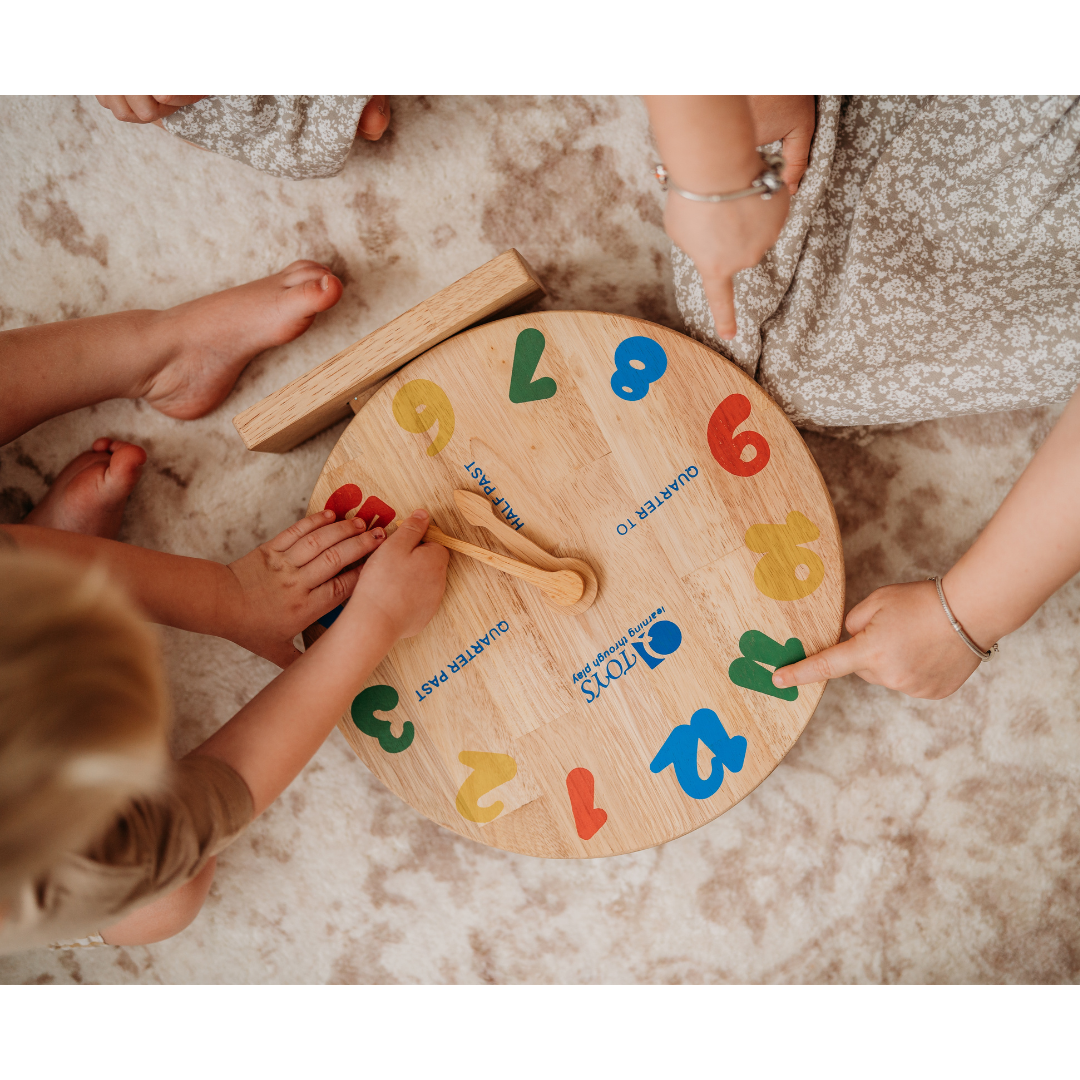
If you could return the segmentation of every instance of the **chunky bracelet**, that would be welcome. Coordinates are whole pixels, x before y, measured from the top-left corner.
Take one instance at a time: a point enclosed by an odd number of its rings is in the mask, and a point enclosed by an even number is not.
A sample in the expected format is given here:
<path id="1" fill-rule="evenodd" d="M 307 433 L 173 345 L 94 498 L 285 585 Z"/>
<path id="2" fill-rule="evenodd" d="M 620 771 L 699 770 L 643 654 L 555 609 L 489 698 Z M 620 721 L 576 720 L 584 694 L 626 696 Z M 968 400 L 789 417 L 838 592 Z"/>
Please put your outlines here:
<path id="1" fill-rule="evenodd" d="M 663 163 L 656 165 L 654 173 L 662 188 L 675 192 L 684 198 L 692 201 L 714 203 L 730 201 L 756 195 L 765 200 L 771 199 L 772 195 L 783 188 L 784 184 L 780 174 L 785 164 L 783 157 L 778 154 L 762 154 L 766 169 L 752 182 L 750 187 L 728 193 L 706 195 L 690 192 L 678 186 L 672 181 Z"/>
<path id="2" fill-rule="evenodd" d="M 984 652 L 967 634 L 952 612 L 947 602 L 943 590 L 941 576 L 934 576 L 927 579 L 935 583 L 939 599 L 952 627 L 972 652 L 977 655 L 982 663 L 988 662 L 999 650 L 998 644 L 994 643 L 988 651 Z"/>

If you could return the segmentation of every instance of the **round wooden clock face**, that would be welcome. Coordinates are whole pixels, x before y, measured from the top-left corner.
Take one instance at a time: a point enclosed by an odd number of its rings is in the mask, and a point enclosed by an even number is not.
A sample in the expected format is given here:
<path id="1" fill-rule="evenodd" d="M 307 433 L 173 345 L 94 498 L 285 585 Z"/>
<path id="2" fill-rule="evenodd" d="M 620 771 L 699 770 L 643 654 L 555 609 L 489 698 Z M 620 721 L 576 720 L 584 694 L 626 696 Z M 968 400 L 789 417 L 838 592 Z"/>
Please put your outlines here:
<path id="1" fill-rule="evenodd" d="M 393 647 L 339 726 L 369 770 L 415 809 L 449 829 L 489 845 L 543 857 L 595 857 L 629 852 L 671 840 L 719 816 L 764 781 L 799 737 L 824 690 L 824 683 L 781 691 L 771 686 L 772 670 L 837 642 L 843 611 L 844 567 L 835 515 L 822 477 L 799 434 L 769 397 L 736 366 L 684 335 L 641 320 L 601 313 L 545 312 L 506 318 L 454 336 L 403 367 L 366 403 L 343 434 L 315 486 L 310 507 L 386 521 L 425 506 L 443 533 L 513 556 L 492 531 L 466 522 L 453 499 L 456 489 L 484 495 L 496 517 L 555 556 L 583 559 L 596 572 L 596 601 L 580 614 L 553 606 L 535 586 L 452 552 L 443 604 L 424 632 Z"/>

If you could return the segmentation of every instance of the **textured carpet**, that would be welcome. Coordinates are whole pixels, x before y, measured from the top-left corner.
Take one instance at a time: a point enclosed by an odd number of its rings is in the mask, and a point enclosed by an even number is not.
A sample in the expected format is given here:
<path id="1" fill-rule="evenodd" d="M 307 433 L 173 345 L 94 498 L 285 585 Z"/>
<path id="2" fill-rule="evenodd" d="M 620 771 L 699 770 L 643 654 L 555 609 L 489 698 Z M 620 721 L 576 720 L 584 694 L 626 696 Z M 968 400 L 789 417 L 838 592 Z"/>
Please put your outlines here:
<path id="1" fill-rule="evenodd" d="M 477 846 L 426 821 L 372 779 L 336 731 L 282 799 L 222 856 L 207 906 L 185 933 L 153 947 L 27 953 L 0 960 L 2 982 L 1074 982 L 1080 972 L 1077 676 L 1080 584 L 1072 582 L 1002 646 L 1002 655 L 945 703 L 919 703 L 849 678 L 832 683 L 804 735 L 773 775 L 745 801 L 707 827 L 656 850 L 591 862 L 546 862 Z M 0 99 L 0 329 L 137 307 L 163 307 L 276 270 L 299 256 L 328 261 L 348 285 L 344 298 L 302 338 L 255 361 L 222 409 L 197 422 L 178 423 L 134 402 L 114 402 L 50 421 L 0 451 L 2 518 L 17 521 L 63 464 L 102 433 L 140 442 L 151 456 L 126 516 L 122 538 L 140 545 L 221 560 L 233 559 L 299 517 L 341 424 L 285 456 L 246 453 L 229 420 L 233 414 L 507 247 L 516 245 L 551 288 L 550 307 L 620 311 L 677 326 L 644 110 L 635 99 L 395 99 L 393 131 L 377 145 L 359 145 L 343 174 L 329 181 L 283 182 L 178 142 L 159 130 L 116 124 L 91 98 Z M 879 585 L 944 570 L 977 535 L 1058 414 L 1046 409 L 929 423 L 849 441 L 807 436 L 836 501 L 847 556 L 849 604 Z M 271 678 L 277 669 L 225 641 L 162 630 L 177 719 L 174 747 L 181 752 L 202 739 Z"/>

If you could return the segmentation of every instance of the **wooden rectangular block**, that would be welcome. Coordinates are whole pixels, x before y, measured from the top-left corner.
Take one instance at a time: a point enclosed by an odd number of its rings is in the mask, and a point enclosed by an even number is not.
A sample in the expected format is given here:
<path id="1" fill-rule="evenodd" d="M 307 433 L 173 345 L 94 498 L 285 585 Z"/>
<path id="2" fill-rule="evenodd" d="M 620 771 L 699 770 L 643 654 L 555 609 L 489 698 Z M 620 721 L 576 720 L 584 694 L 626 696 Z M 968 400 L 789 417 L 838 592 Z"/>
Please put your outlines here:
<path id="1" fill-rule="evenodd" d="M 510 249 L 355 343 L 233 418 L 233 423 L 248 449 L 281 454 L 350 414 L 352 400 L 414 358 L 454 334 L 489 317 L 522 311 L 545 295 L 543 287 L 518 251 Z"/>

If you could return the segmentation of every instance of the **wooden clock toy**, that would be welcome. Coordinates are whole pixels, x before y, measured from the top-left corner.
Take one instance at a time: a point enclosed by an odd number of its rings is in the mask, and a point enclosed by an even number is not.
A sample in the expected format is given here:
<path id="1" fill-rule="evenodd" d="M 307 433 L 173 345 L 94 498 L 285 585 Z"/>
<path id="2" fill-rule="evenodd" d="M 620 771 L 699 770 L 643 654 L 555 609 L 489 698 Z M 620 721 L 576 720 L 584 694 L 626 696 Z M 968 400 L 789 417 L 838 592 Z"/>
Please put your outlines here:
<path id="1" fill-rule="evenodd" d="M 764 391 L 735 365 L 684 335 L 640 319 L 598 312 L 505 312 L 535 302 L 543 290 L 519 254 L 509 251 L 243 413 L 234 421 L 249 448 L 282 451 L 355 410 L 314 487 L 310 507 L 385 525 L 423 505 L 433 516 L 428 538 L 451 547 L 445 598 L 425 631 L 394 646 L 338 725 L 359 757 L 388 788 L 438 824 L 487 845 L 547 858 L 583 858 L 632 852 L 676 838 L 714 819 L 757 787 L 788 752 L 810 719 L 826 684 L 776 689 L 771 672 L 838 641 L 844 602 L 844 564 L 835 513 L 821 474 L 798 432 Z M 333 611 L 304 634 L 310 644 L 337 616 Z"/>

